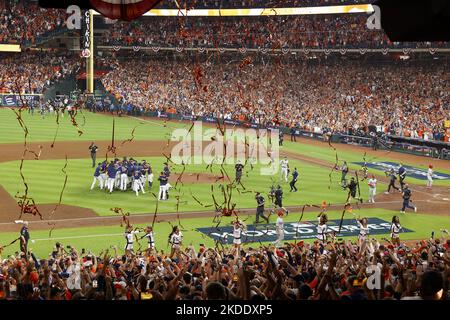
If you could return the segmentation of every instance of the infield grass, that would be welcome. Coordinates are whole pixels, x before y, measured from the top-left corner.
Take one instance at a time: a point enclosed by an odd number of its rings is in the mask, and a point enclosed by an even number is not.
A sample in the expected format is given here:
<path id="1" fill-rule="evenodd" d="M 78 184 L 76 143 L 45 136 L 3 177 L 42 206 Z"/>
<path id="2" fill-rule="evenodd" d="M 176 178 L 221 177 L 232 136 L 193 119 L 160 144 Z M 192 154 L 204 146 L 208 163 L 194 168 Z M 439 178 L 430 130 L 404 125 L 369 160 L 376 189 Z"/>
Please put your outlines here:
<path id="1" fill-rule="evenodd" d="M 297 183 L 298 193 L 290 192 L 289 184 L 281 180 L 278 174 L 274 176 L 264 176 L 260 174 L 261 165 L 257 165 L 251 170 L 247 167 L 241 182 L 245 188 L 233 189 L 232 203 L 237 203 L 237 209 L 254 208 L 256 203 L 254 197 L 256 191 L 261 192 L 269 203 L 267 195 L 272 184 L 282 186 L 284 193 L 284 205 L 289 206 L 308 204 L 319 204 L 325 201 L 332 204 L 345 202 L 348 193 L 339 186 L 340 176 L 339 172 L 333 172 L 331 185 L 329 181 L 329 170 L 309 163 L 293 160 L 290 165 L 299 168 L 300 175 Z M 68 177 L 62 200 L 63 204 L 89 208 L 93 210 L 100 215 L 111 215 L 110 207 L 120 207 L 133 214 L 155 212 L 157 199 L 149 192 L 138 197 L 131 190 L 124 192 L 116 190 L 111 194 L 101 190 L 97 187 L 91 192 L 90 187 L 93 180 L 93 170 L 89 159 L 69 159 L 66 170 Z M 23 167 L 23 172 L 29 187 L 29 195 L 39 204 L 58 203 L 65 178 L 62 168 L 65 164 L 65 160 L 26 160 Z M 212 193 L 220 206 L 225 200 L 221 187 L 224 183 L 200 182 L 179 184 L 176 189 L 171 190 L 169 200 L 159 202 L 158 212 L 176 212 L 178 203 L 180 212 L 214 210 Z M 20 161 L 13 161 L 0 164 L 1 185 L 13 196 L 18 192 L 22 195 L 25 190 L 19 171 Z M 212 172 L 206 169 L 206 165 L 187 165 L 184 176 L 192 175 L 195 182 L 196 173 L 205 173 L 209 175 L 221 176 L 220 166 L 216 165 L 212 167 Z M 157 157 L 144 158 L 151 163 L 155 172 L 163 167 L 164 158 Z M 368 186 L 363 181 L 360 185 L 361 196 L 367 200 Z M 226 165 L 225 167 L 231 179 L 234 179 L 234 166 Z M 156 175 L 151 191 L 157 194 L 159 187 Z M 181 173 L 184 168 L 180 165 L 172 167 L 173 173 Z M 385 190 L 386 186 L 381 183 L 378 187 L 380 191 Z M 176 180 L 172 178 L 169 182 L 175 187 Z"/>

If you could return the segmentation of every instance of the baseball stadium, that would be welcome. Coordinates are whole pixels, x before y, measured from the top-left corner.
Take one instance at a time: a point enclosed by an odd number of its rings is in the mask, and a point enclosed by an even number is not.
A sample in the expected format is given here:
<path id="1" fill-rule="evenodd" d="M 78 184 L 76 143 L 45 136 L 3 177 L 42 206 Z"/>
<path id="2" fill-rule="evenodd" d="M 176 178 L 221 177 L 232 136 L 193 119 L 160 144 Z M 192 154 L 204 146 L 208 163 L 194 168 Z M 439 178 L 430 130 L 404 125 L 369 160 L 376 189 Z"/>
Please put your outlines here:
<path id="1" fill-rule="evenodd" d="M 218 1 L 64 1 L 59 8 L 33 0 L 1 0 L 0 11 L 0 300 L 198 300 L 234 298 L 244 300 L 359 300 L 448 299 L 450 207 L 450 157 L 449 42 L 392 42 L 382 29 L 368 29 L 374 1 L 274 1 L 269 8 L 260 0 L 245 0 L 236 5 Z M 382 274 L 381 286 L 371 287 L 369 267 L 376 266 Z"/>

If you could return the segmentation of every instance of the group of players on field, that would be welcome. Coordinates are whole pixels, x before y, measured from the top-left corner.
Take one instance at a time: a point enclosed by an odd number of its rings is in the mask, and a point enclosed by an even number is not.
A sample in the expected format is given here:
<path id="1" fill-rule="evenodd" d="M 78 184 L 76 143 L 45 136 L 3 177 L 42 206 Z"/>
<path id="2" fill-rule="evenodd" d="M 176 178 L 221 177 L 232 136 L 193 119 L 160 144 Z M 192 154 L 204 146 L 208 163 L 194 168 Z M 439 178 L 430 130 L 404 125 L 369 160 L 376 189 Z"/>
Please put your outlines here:
<path id="1" fill-rule="evenodd" d="M 124 157 L 122 160 L 115 158 L 109 161 L 105 160 L 97 164 L 93 176 L 93 181 L 89 190 L 93 190 L 98 183 L 100 190 L 105 190 L 111 194 L 114 190 L 124 192 L 130 190 L 134 191 L 137 197 L 140 193 L 145 194 L 145 187 L 148 181 L 148 187 L 149 191 L 153 187 L 154 176 L 151 164 L 145 160 L 139 161 L 132 158 Z M 167 161 L 157 179 L 159 182 L 159 189 L 158 200 L 167 200 L 169 197 L 169 190 L 171 186 L 168 181 L 171 173 Z M 93 167 L 95 167 L 96 152 L 98 148 L 93 142 L 89 148 L 91 152 L 91 157 L 93 161 Z"/>
<path id="2" fill-rule="evenodd" d="M 100 188 L 111 193 L 115 190 L 125 191 L 129 189 L 133 190 L 137 195 L 145 193 L 146 182 L 151 190 L 153 182 L 153 173 L 151 165 L 144 160 L 140 161 L 125 157 L 121 160 L 116 158 L 108 163 L 106 160 L 98 164 L 94 173 L 94 180 L 91 186 L 91 191 L 98 182 Z M 277 213 L 277 219 L 275 225 L 277 240 L 273 243 L 277 246 L 281 246 L 284 239 L 284 224 L 283 217 L 290 213 L 283 205 L 283 191 L 281 185 L 276 186 L 272 185 L 268 194 L 270 200 L 272 204 L 268 216 L 265 215 L 265 199 L 260 192 L 256 192 L 255 199 L 257 204 L 255 224 L 259 223 L 261 217 L 268 225 L 270 215 Z M 391 188 L 398 191 L 402 194 L 403 201 L 402 214 L 408 207 L 416 212 L 417 208 L 411 205 L 411 191 L 405 182 L 406 170 L 401 163 L 398 170 L 391 169 L 385 173 L 389 180 L 388 190 L 384 193 L 389 194 Z M 345 160 L 340 168 L 336 165 L 334 169 L 341 171 L 341 187 L 349 192 L 348 203 L 353 199 L 363 203 L 359 193 L 359 183 L 358 176 L 351 178 L 349 183 L 346 175 L 350 172 Z M 290 192 L 298 192 L 296 184 L 300 175 L 296 167 L 290 175 L 289 161 L 285 156 L 280 162 L 280 181 L 289 182 Z M 324 209 L 318 217 L 317 232 L 317 239 L 325 244 L 330 237 L 336 236 L 335 231 L 330 231 L 327 225 L 328 219 Z M 168 191 L 170 187 L 168 180 L 170 176 L 170 168 L 166 162 L 158 178 L 160 185 L 159 200 L 168 200 Z M 369 177 L 367 165 L 363 164 L 362 170 L 363 176 L 361 181 L 367 180 L 369 191 L 368 203 L 375 203 L 377 180 L 373 174 Z M 246 230 L 245 224 L 237 218 L 233 223 L 233 243 L 238 248 L 241 244 L 242 233 Z M 176 254 L 181 246 L 182 238 L 181 231 L 175 226 L 168 239 L 172 249 L 172 255 Z M 369 233 L 368 218 L 356 218 L 360 231 L 358 237 L 360 243 L 365 242 Z M 393 243 L 399 242 L 399 234 L 402 229 L 398 216 L 393 216 L 391 228 L 391 239 Z M 125 233 L 126 245 L 125 250 L 129 252 L 133 251 L 133 239 L 139 231 L 133 231 L 132 227 L 128 226 Z M 152 227 L 147 227 L 142 238 L 148 239 L 148 248 L 153 250 L 155 242 Z M 240 185 L 244 167 L 239 161 L 235 166 L 235 183 Z M 431 188 L 432 184 L 433 168 L 430 164 L 427 175 L 428 180 L 427 187 Z M 89 149 L 95 165 L 95 154 L 98 148 L 92 143 Z M 400 184 L 400 188 L 395 185 L 398 178 Z"/>

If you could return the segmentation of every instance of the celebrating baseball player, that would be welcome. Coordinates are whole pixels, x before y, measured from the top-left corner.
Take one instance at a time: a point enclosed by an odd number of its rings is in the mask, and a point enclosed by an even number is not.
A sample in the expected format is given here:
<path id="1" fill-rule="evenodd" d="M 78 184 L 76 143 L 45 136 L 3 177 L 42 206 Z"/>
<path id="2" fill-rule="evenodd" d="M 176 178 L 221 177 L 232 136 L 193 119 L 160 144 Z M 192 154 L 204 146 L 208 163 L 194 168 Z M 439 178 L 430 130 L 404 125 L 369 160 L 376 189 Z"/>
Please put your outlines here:
<path id="1" fill-rule="evenodd" d="M 343 189 L 347 188 L 347 181 L 346 176 L 348 173 L 349 169 L 346 161 L 344 161 L 342 166 L 341 169 L 341 185 Z"/>
<path id="2" fill-rule="evenodd" d="M 107 184 L 107 188 L 110 194 L 112 193 L 114 188 L 114 184 L 116 177 L 117 169 L 113 161 L 110 161 L 110 162 L 107 168 L 107 178 L 108 176 Z"/>
<path id="3" fill-rule="evenodd" d="M 427 171 L 427 188 L 432 188 L 433 182 L 433 166 L 434 165 L 430 164 Z"/>
<path id="4" fill-rule="evenodd" d="M 280 161 L 281 171 L 281 178 L 285 180 L 285 182 L 288 182 L 289 168 L 289 162 L 286 156 Z"/>
<path id="5" fill-rule="evenodd" d="M 101 176 L 102 164 L 100 163 L 98 163 L 98 165 L 96 169 L 95 169 L 93 181 L 91 186 L 90 190 L 93 190 L 96 184 L 96 182 L 98 182 L 100 189 L 103 190 L 104 185 L 104 181 Z"/>
<path id="6" fill-rule="evenodd" d="M 275 247 L 280 247 L 282 244 L 283 239 L 284 241 L 284 224 L 283 217 L 284 213 L 283 210 L 279 210 L 278 213 L 278 217 L 276 221 L 276 229 L 277 239 L 274 243 Z"/>
<path id="7" fill-rule="evenodd" d="M 121 191 L 125 191 L 127 190 L 128 178 L 128 170 L 127 165 L 128 167 L 128 162 L 124 161 L 122 164 L 122 166 L 120 168 L 120 189 Z"/>
<path id="8" fill-rule="evenodd" d="M 133 181 L 133 189 L 135 192 L 137 197 L 138 195 L 139 197 L 139 191 L 141 191 L 143 195 L 144 193 L 145 195 L 144 187 L 142 183 L 141 176 L 141 172 L 140 170 L 136 170 L 135 172 L 134 170 Z"/>
<path id="9" fill-rule="evenodd" d="M 368 179 L 369 193 L 369 198 L 368 202 L 371 203 L 375 203 L 376 188 L 377 184 L 377 180 L 373 174 L 369 180 Z"/>
<path id="10" fill-rule="evenodd" d="M 168 178 L 165 174 L 164 172 L 161 172 L 159 177 L 158 180 L 160 183 L 159 193 L 158 200 L 167 200 L 167 188 Z"/>

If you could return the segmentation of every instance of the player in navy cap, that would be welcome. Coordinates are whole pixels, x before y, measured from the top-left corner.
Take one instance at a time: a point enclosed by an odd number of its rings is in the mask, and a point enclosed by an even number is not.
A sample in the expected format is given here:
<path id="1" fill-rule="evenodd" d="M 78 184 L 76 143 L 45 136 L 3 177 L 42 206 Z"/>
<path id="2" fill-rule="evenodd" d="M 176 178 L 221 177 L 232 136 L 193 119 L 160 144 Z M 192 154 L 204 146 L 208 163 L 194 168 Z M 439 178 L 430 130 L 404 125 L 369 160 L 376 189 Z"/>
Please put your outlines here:
<path id="1" fill-rule="evenodd" d="M 94 175 L 93 183 L 92 184 L 90 190 L 93 190 L 95 186 L 96 182 L 98 182 L 101 190 L 103 189 L 104 183 L 103 179 L 100 177 L 102 168 L 102 164 L 100 163 L 98 163 L 98 165 L 95 170 Z"/>

